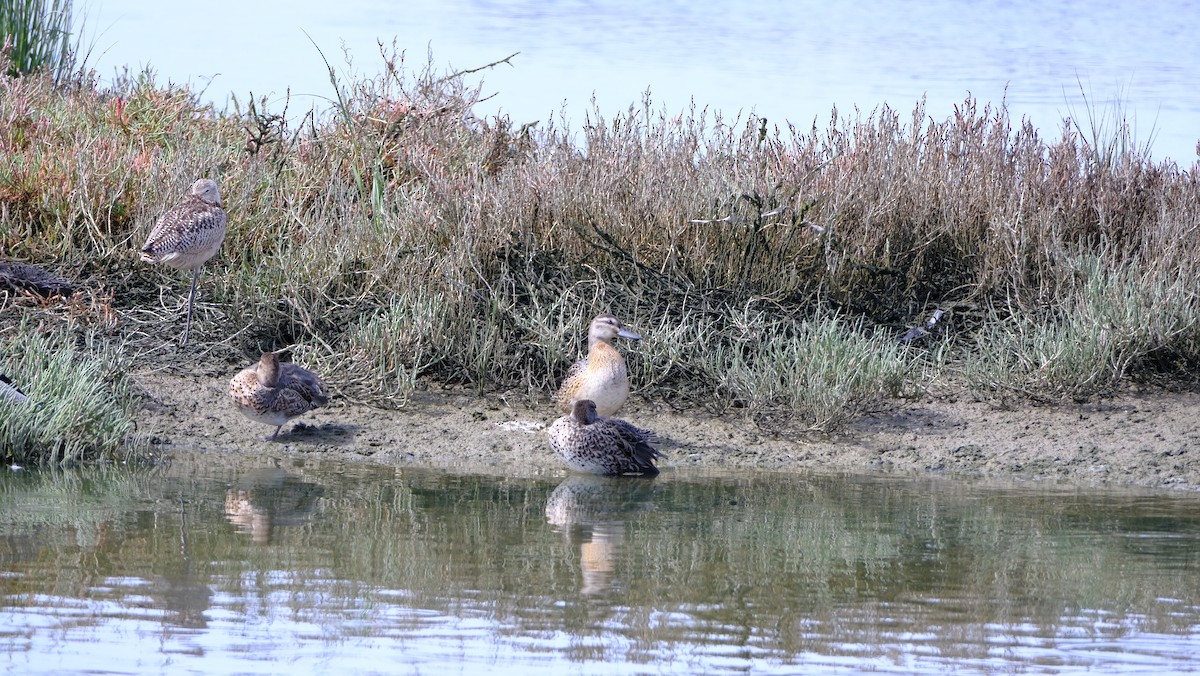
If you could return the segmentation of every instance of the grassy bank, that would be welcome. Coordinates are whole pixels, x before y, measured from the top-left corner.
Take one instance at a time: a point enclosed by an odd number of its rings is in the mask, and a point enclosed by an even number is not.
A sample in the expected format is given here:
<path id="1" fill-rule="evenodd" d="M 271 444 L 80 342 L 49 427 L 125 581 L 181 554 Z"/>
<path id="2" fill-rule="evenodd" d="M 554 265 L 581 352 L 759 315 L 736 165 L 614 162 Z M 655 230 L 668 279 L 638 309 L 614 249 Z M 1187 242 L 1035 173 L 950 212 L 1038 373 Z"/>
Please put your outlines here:
<path id="1" fill-rule="evenodd" d="M 476 117 L 471 111 L 480 94 L 466 77 L 410 68 L 401 55 L 383 49 L 379 74 L 335 79 L 336 105 L 314 118 L 255 100 L 218 112 L 184 87 L 162 85 L 143 73 L 104 87 L 85 75 L 64 87 L 37 75 L 0 80 L 0 242 L 7 257 L 48 266 L 86 288 L 74 312 L 14 294 L 0 295 L 2 328 L 34 319 L 47 331 L 83 332 L 131 351 L 144 366 L 205 362 L 214 374 L 233 371 L 263 350 L 292 346 L 297 359 L 323 372 L 337 394 L 383 406 L 401 405 L 413 388 L 442 384 L 513 393 L 541 405 L 581 349 L 587 320 L 602 310 L 616 313 L 647 338 L 626 351 L 638 395 L 678 406 L 742 410 L 759 420 L 828 430 L 890 398 L 924 392 L 1041 400 L 1103 396 L 1132 381 L 1192 385 L 1200 356 L 1196 280 L 1200 275 L 1200 184 L 1194 171 L 1141 157 L 1134 144 L 1107 143 L 1128 152 L 1101 152 L 1069 122 L 1049 133 L 1010 119 L 1005 108 L 965 100 L 949 119 L 932 119 L 920 103 L 910 112 L 832 113 L 826 125 L 804 128 L 695 110 L 674 114 L 644 102 L 616 115 L 593 109 L 581 125 Z M 181 331 L 186 279 L 179 273 L 138 263 L 137 252 L 156 217 L 202 175 L 218 180 L 230 219 L 225 246 L 203 270 L 193 349 L 180 356 L 169 343 Z M 896 339 L 939 308 L 947 313 L 929 336 L 901 346 Z"/>

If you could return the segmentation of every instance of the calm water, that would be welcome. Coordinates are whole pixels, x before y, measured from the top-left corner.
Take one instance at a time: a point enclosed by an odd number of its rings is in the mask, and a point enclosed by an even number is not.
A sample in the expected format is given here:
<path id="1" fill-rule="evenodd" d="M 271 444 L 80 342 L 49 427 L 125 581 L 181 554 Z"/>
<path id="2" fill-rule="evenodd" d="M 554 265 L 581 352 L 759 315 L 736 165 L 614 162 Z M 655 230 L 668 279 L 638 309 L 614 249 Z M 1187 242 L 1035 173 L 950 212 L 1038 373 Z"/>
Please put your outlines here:
<path id="1" fill-rule="evenodd" d="M 1164 673 L 1200 670 L 1200 496 L 1177 493 L 992 487 L 958 481 L 761 475 L 697 477 L 671 472 L 656 480 L 603 480 L 577 476 L 516 479 L 292 460 L 239 471 L 204 471 L 179 466 L 146 472 L 7 473 L 0 484 L 0 666 L 11 673 L 497 673 L 814 673 L 875 671 L 896 673 L 1095 672 Z"/>
<path id="2" fill-rule="evenodd" d="M 775 122 L 791 120 L 804 129 L 827 122 L 832 107 L 870 111 L 885 103 L 907 113 L 922 96 L 928 96 L 930 115 L 945 119 L 968 94 L 986 103 L 1006 99 L 1014 118 L 1029 117 L 1047 138 L 1058 137 L 1064 115 L 1087 120 L 1086 94 L 1097 117 L 1112 114 L 1120 100 L 1141 144 L 1155 136 L 1154 155 L 1190 166 L 1195 160 L 1200 121 L 1200 4 L 1186 0 L 1170 3 L 1009 0 L 846 3 L 786 0 L 659 2 L 627 0 L 553 2 L 468 0 L 413 0 L 402 3 L 368 0 L 264 2 L 146 3 L 139 0 L 95 0 L 78 7 L 87 13 L 86 34 L 95 35 L 92 62 L 104 76 L 124 66 L 152 66 L 161 78 L 206 87 L 207 98 L 223 105 L 230 95 L 270 94 L 278 107 L 289 86 L 304 111 L 332 95 L 325 65 L 306 32 L 342 72 L 342 45 L 353 55 L 355 72 L 373 74 L 380 70 L 377 39 L 408 49 L 411 64 L 420 66 L 431 48 L 437 67 L 459 70 L 481 66 L 520 51 L 513 64 L 484 73 L 485 92 L 496 96 L 478 107 L 477 114 L 508 113 L 517 123 L 546 119 L 562 109 L 577 130 L 594 94 L 603 115 L 610 116 L 640 102 L 646 88 L 672 113 L 686 109 L 691 100 L 733 116 L 753 110 Z"/>

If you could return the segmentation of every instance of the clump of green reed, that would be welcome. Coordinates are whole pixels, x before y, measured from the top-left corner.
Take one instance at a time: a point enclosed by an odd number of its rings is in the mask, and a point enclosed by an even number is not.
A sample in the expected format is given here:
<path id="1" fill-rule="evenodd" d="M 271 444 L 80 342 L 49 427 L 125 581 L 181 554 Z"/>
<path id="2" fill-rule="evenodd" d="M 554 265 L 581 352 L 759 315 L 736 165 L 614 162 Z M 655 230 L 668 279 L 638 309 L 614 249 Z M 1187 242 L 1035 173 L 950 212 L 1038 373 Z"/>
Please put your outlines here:
<path id="1" fill-rule="evenodd" d="M 1067 262 L 1073 287 L 1062 306 L 1030 315 L 1014 311 L 1006 317 L 994 317 L 981 328 L 960 367 L 968 385 L 979 394 L 1009 396 L 1015 394 L 1037 398 L 1086 397 L 1111 394 L 1130 373 L 1162 353 L 1180 353 L 1200 335 L 1200 300 L 1180 273 L 1134 264 L 1117 269 L 1107 268 L 1096 255 L 1086 255 Z"/>
<path id="2" fill-rule="evenodd" d="M 133 436 L 135 412 L 140 404 L 126 375 L 130 356 L 118 348 L 86 334 L 81 344 L 69 331 L 49 331 L 23 324 L 5 340 L 0 358 L 0 368 L 29 396 L 27 401 L 0 400 L 0 442 L 6 462 L 25 465 L 64 465 L 100 459 L 123 459 L 140 444 Z"/>
<path id="3" fill-rule="evenodd" d="M 1131 158 L 1148 158 L 1156 135 L 1153 125 L 1144 140 L 1138 141 L 1136 130 L 1128 117 L 1126 108 L 1120 92 L 1107 108 L 1099 108 L 1079 80 L 1077 82 L 1084 108 L 1084 115 L 1080 116 L 1068 105 L 1068 110 L 1073 127 L 1085 141 L 1090 159 L 1094 164 L 1113 167 Z M 1087 130 L 1081 122 L 1082 116 L 1087 118 Z"/>
<path id="4" fill-rule="evenodd" d="M 71 42 L 72 0 L 9 0 L 0 4 L 0 62 L 4 63 L 6 72 L 10 77 L 45 70 L 52 74 L 57 83 L 74 69 L 74 52 Z"/>
<path id="5" fill-rule="evenodd" d="M 859 327 L 832 318 L 795 322 L 782 322 L 760 315 L 744 318 L 743 333 L 730 340 L 724 349 L 713 350 L 706 356 L 711 362 L 710 371 L 728 397 L 751 411 L 786 411 L 801 424 L 815 430 L 831 430 L 900 395 L 911 369 L 894 338 L 866 338 Z"/>

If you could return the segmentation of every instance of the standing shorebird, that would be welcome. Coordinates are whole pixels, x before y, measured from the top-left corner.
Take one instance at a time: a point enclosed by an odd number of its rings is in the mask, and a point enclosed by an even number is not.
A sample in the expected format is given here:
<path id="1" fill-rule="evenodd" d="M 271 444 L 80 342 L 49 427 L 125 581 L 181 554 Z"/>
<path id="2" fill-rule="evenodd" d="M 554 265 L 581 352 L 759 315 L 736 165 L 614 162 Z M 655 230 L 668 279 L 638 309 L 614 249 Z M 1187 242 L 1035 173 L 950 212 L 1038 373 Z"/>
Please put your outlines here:
<path id="1" fill-rule="evenodd" d="M 548 430 L 551 446 L 570 468 L 583 472 L 605 475 L 631 475 L 654 476 L 660 473 L 653 461 L 667 457 L 649 444 L 657 435 L 623 420 L 598 416 L 596 404 L 590 400 L 575 400 L 571 413 L 558 419 Z"/>
<path id="2" fill-rule="evenodd" d="M 268 440 L 275 440 L 283 424 L 290 420 L 327 403 L 329 398 L 324 385 L 315 373 L 292 363 L 281 363 L 274 352 L 264 352 L 259 362 L 241 371 L 230 381 L 229 394 L 238 410 L 247 417 L 257 422 L 276 426 L 276 430 Z"/>
<path id="3" fill-rule="evenodd" d="M 193 272 L 191 288 L 188 298 L 188 316 L 181 344 L 186 344 L 189 336 L 195 295 L 200 266 L 217 252 L 226 234 L 226 213 L 222 207 L 217 183 L 210 179 L 200 179 L 193 184 L 189 195 L 159 218 L 140 254 L 142 260 L 153 263 L 161 263 L 178 270 L 189 270 Z"/>
<path id="4" fill-rule="evenodd" d="M 575 400 L 592 399 L 599 415 L 606 416 L 614 414 L 625 402 L 629 393 L 628 373 L 624 359 L 611 342 L 618 337 L 640 341 L 641 336 L 625 328 L 621 321 L 611 314 L 600 314 L 591 321 L 588 334 L 588 355 L 571 366 L 563 383 L 555 397 L 555 403 L 560 412 L 570 413 Z"/>

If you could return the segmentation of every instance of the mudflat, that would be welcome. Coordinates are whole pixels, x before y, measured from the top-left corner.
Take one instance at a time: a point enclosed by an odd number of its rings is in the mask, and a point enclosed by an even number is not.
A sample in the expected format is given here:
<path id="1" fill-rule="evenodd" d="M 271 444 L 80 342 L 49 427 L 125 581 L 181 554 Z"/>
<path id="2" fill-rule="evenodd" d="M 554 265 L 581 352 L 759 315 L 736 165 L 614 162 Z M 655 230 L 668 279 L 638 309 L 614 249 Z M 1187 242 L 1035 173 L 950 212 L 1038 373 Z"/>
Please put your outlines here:
<path id="1" fill-rule="evenodd" d="M 617 416 L 658 432 L 668 459 L 659 464 L 665 472 L 754 469 L 771 471 L 930 474 L 1097 485 L 1132 485 L 1200 490 L 1200 392 L 1133 392 L 1092 403 L 1002 407 L 987 402 L 940 398 L 897 401 L 886 410 L 864 416 L 836 435 L 822 435 L 788 428 L 786 421 L 755 421 L 735 413 L 719 415 L 632 398 Z M 459 392 L 419 392 L 398 409 L 382 409 L 336 398 L 328 405 L 285 425 L 277 441 L 265 441 L 273 429 L 246 419 L 233 409 L 226 393 L 228 379 L 207 374 L 150 373 L 133 375 L 146 397 L 137 430 L 151 439 L 153 452 L 160 457 L 204 452 L 206 462 L 239 463 L 251 457 L 299 454 L 337 460 L 440 467 L 521 476 L 565 471 L 549 446 L 544 430 L 558 415 L 549 403 L 532 407 L 524 395 L 483 397 Z"/>

